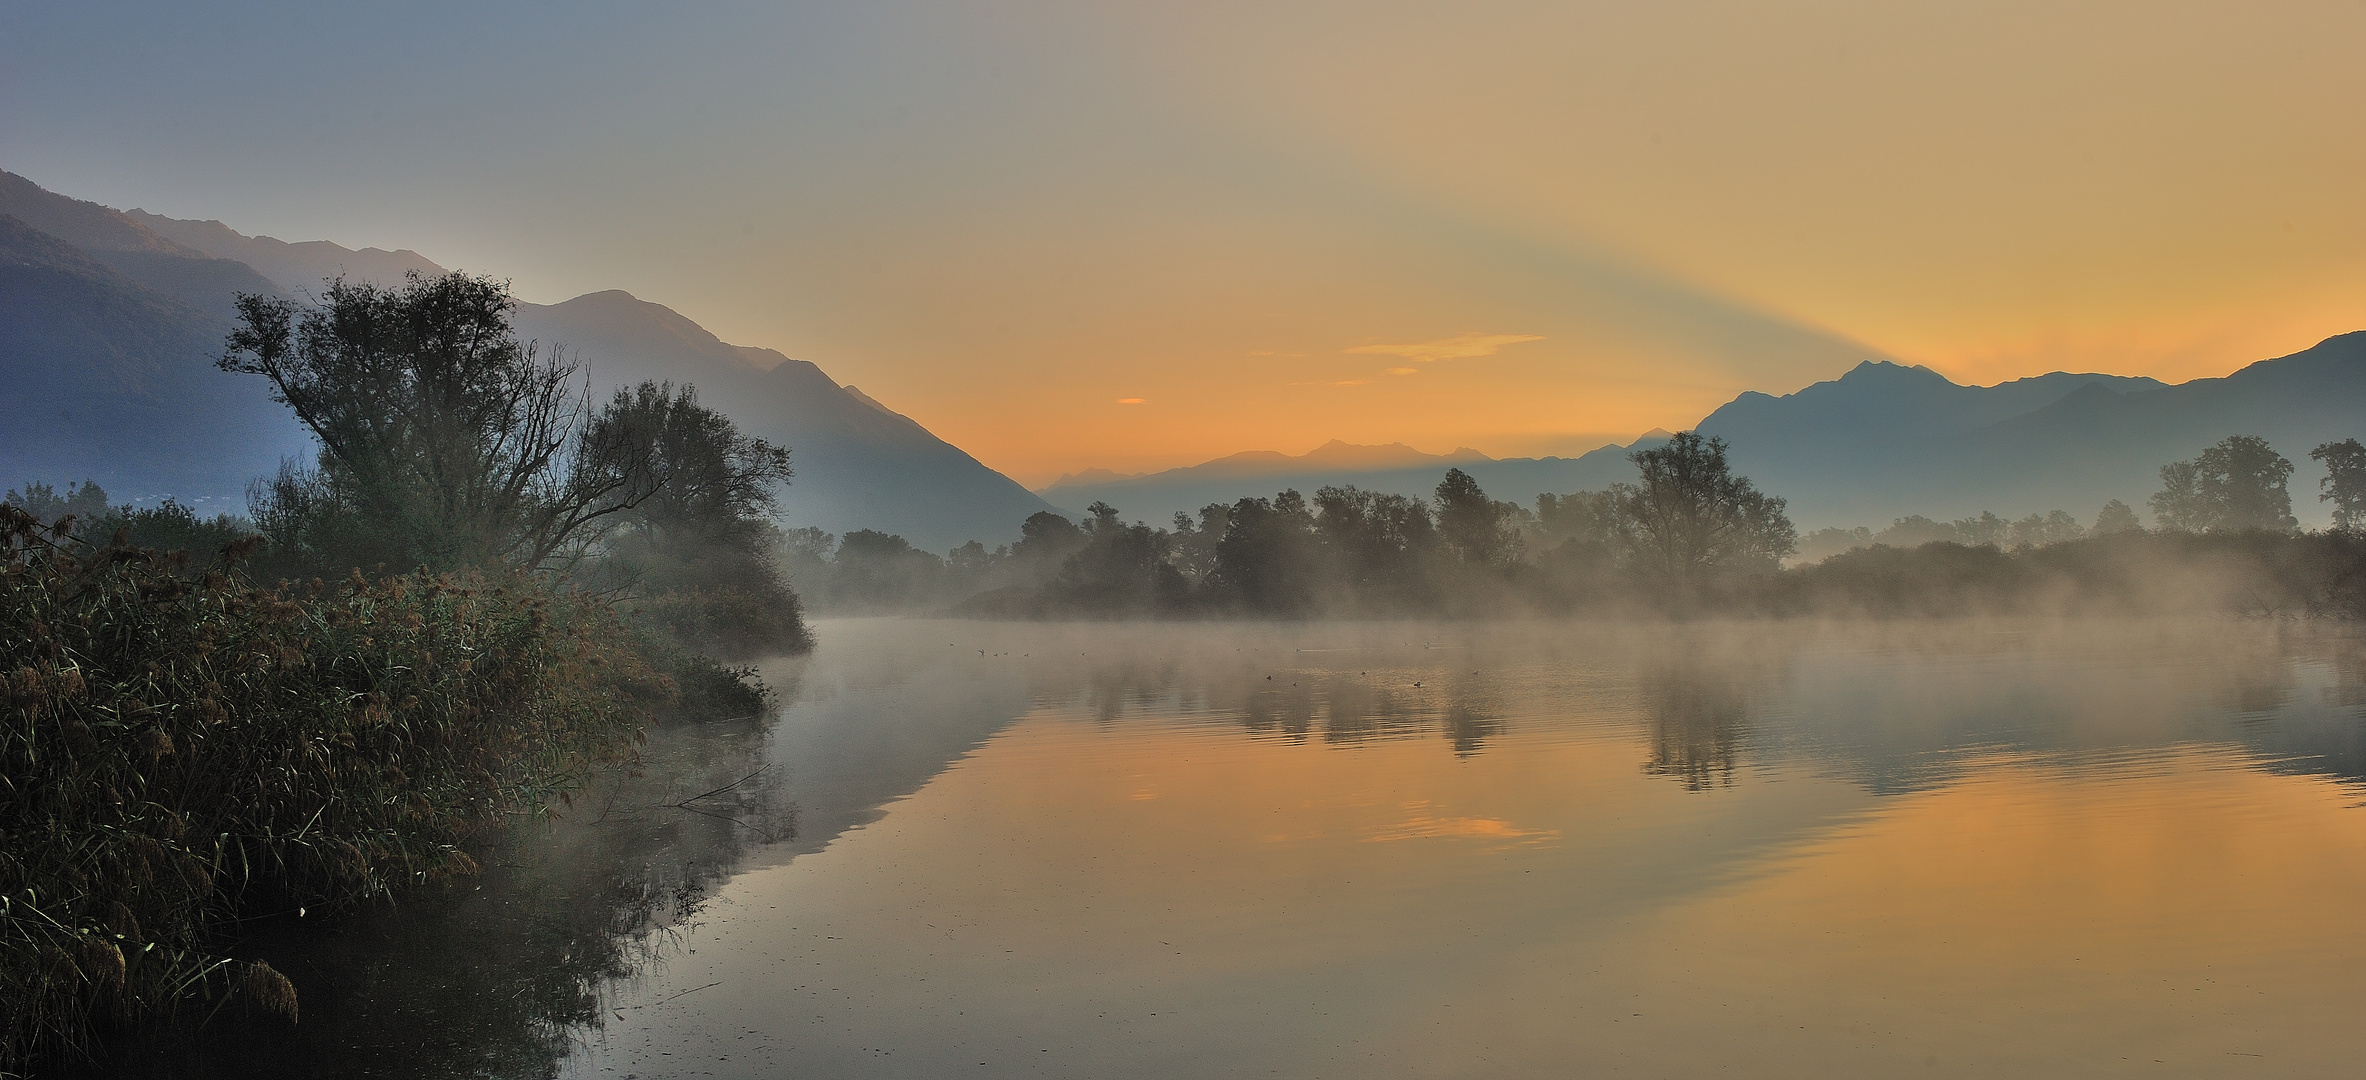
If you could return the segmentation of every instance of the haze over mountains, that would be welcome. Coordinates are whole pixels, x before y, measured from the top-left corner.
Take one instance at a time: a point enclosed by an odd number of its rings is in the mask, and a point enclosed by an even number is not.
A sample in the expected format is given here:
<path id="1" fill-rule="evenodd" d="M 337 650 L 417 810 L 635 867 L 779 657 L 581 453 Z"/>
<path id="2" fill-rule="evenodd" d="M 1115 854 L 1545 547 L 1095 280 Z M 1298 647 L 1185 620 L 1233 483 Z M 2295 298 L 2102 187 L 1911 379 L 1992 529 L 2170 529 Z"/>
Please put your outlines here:
<path id="1" fill-rule="evenodd" d="M 335 275 L 393 285 L 407 272 L 440 273 L 443 269 L 414 251 L 353 250 L 323 241 L 292 243 L 240 234 L 218 221 L 190 221 L 110 208 L 45 191 L 22 177 L 0 171 L 0 462 L 0 484 L 94 478 L 118 498 L 176 497 L 205 509 L 240 509 L 248 481 L 275 470 L 284 457 L 310 455 L 310 442 L 285 409 L 269 401 L 262 381 L 215 371 L 236 292 L 306 295 Z M 973 538 L 993 543 L 1015 539 L 1024 517 L 1052 506 L 860 391 L 834 383 L 818 366 L 766 349 L 728 345 L 671 309 L 611 290 L 552 305 L 522 304 L 515 320 L 522 335 L 563 349 L 583 367 L 596 393 L 649 378 L 689 384 L 747 431 L 792 448 L 797 476 L 780 503 L 783 524 L 843 532 L 864 527 L 894 532 L 925 548 L 943 550 Z"/>
<path id="2" fill-rule="evenodd" d="M 2158 469 L 2230 434 L 2261 435 L 2294 463 L 2295 514 L 2306 524 L 2328 517 L 2315 498 L 2323 471 L 2305 455 L 2320 443 L 2366 435 L 2366 331 L 2332 338 L 2298 354 L 2255 363 L 2226 377 L 2169 385 L 2149 378 L 2059 372 L 1983 387 L 1958 385 L 1928 368 L 1868 360 L 1840 377 L 1782 396 L 1747 391 L 1701 420 L 1696 430 L 1729 441 L 1735 470 L 1787 501 L 1799 528 L 1881 526 L 1908 514 L 1948 521 L 1992 510 L 2009 517 L 2062 508 L 2086 520 L 2112 498 L 2140 509 L 2159 486 Z M 1528 504 L 1539 494 L 1599 489 L 1635 476 L 1628 454 L 1668 436 L 1657 430 L 1626 446 L 1609 445 L 1575 458 L 1491 458 L 1467 449 L 1431 456 L 1405 447 L 1352 447 L 1335 442 L 1306 455 L 1242 454 L 1156 474 L 1125 476 L 1098 469 L 1063 477 L 1039 493 L 1065 506 L 1106 500 L 1129 518 L 1161 523 L 1174 513 L 1292 487 L 1307 494 L 1330 483 L 1425 497 L 1449 465 L 1466 470 L 1494 497 Z"/>
<path id="3" fill-rule="evenodd" d="M 1349 484 L 1376 491 L 1428 498 L 1448 468 L 1462 468 L 1498 499 L 1532 500 L 1536 494 L 1598 489 L 1632 477 L 1635 471 L 1626 456 L 1631 450 L 1664 441 L 1670 433 L 1656 429 L 1627 446 L 1609 445 L 1577 457 L 1495 459 L 1468 447 L 1432 456 L 1401 444 L 1359 446 L 1335 440 L 1300 456 L 1257 450 L 1154 474 L 1126 476 L 1100 469 L 1064 476 L 1038 493 L 1062 506 L 1081 507 L 1099 501 L 1117 507 L 1127 519 L 1163 524 L 1178 512 L 1194 515 L 1208 503 L 1230 503 L 1245 496 L 1270 496 L 1285 488 L 1309 495 L 1324 485 Z"/>
<path id="4" fill-rule="evenodd" d="M 0 485 L 95 478 L 119 499 L 174 496 L 208 510 L 242 508 L 246 483 L 309 451 L 309 440 L 260 382 L 214 370 L 237 291 L 302 294 L 335 275 L 384 283 L 443 269 L 418 253 L 244 236 L 225 224 L 113 209 L 45 191 L 26 179 L 0 171 Z M 1947 520 L 1991 509 L 2009 517 L 2060 508 L 2086 518 L 2113 497 L 2138 507 L 2158 485 L 2157 469 L 2232 433 L 2261 435 L 2295 463 L 2295 511 L 2303 522 L 2323 522 L 2310 447 L 2366 433 L 2366 333 L 2354 333 L 2220 377 L 2170 386 L 2145 378 L 2059 372 L 1988 387 L 1960 386 L 1927 369 L 1875 361 L 1788 395 L 1744 393 L 1700 422 L 1698 430 L 1729 440 L 1737 470 L 1786 500 L 1799 527 L 1879 525 L 1912 513 Z M 524 336 L 564 346 L 599 391 L 649 378 L 691 383 L 746 430 L 793 448 L 798 476 L 781 504 L 784 525 L 891 531 L 937 552 L 971 539 L 1007 542 L 1030 513 L 1110 502 L 1129 519 L 1159 523 L 1212 502 L 1341 484 L 1425 496 L 1448 467 L 1463 467 L 1499 500 L 1601 488 L 1634 476 L 1627 454 L 1667 433 L 1573 457 L 1495 459 L 1468 447 L 1430 455 L 1400 444 L 1362 447 L 1335 441 L 1300 456 L 1257 450 L 1145 476 L 1086 469 L 1033 494 L 821 368 L 768 349 L 730 345 L 665 306 L 608 290 L 553 305 L 521 305 L 516 324 Z"/>

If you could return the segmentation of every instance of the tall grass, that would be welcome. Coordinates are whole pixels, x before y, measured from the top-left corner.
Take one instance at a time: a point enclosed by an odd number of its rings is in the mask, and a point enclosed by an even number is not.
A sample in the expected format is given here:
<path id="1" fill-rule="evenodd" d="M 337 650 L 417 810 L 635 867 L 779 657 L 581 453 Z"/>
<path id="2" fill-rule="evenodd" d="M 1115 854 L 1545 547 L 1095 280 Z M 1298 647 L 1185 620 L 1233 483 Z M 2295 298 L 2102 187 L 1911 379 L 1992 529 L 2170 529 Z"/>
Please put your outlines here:
<path id="1" fill-rule="evenodd" d="M 0 507 L 0 1074 L 73 1052 L 107 1027 L 180 1015 L 233 998 L 296 1018 L 295 988 L 264 962 L 232 963 L 208 948 L 238 916 L 352 904 L 475 869 L 461 844 L 507 814 L 544 808 L 597 768 L 628 756 L 642 719 L 678 696 L 673 679 L 651 665 L 607 606 L 539 588 L 532 580 L 410 576 L 296 588 L 257 588 L 223 565 L 196 571 L 183 556 L 121 545 L 83 546 L 12 507 Z M 682 668 L 695 681 L 745 687 L 709 665 Z"/>

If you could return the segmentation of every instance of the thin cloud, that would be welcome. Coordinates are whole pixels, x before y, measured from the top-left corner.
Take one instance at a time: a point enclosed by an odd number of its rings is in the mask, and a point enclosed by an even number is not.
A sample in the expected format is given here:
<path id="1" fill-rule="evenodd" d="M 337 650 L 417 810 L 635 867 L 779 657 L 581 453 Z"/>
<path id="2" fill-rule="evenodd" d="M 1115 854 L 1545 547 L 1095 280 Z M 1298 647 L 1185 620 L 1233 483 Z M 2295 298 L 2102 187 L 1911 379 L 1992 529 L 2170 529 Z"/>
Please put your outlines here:
<path id="1" fill-rule="evenodd" d="M 1117 399 L 1116 403 L 1123 405 L 1141 405 L 1147 402 L 1147 398 L 1133 397 Z"/>
<path id="2" fill-rule="evenodd" d="M 1425 363 L 1490 356 L 1507 346 L 1543 339 L 1540 335 L 1467 333 L 1453 337 L 1427 342 L 1360 346 L 1344 350 L 1347 354 L 1390 355 Z"/>
<path id="3" fill-rule="evenodd" d="M 1409 375 L 1417 373 L 1419 369 L 1411 367 L 1392 367 L 1385 369 L 1385 373 L 1392 375 Z"/>

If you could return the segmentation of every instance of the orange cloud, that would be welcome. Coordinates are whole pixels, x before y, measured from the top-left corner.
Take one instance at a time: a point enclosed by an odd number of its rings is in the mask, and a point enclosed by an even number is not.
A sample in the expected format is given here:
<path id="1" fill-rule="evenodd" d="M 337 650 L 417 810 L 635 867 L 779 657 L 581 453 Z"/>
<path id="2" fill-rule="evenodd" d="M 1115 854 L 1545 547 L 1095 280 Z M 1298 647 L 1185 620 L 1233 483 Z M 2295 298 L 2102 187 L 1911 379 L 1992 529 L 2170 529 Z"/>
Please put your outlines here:
<path id="1" fill-rule="evenodd" d="M 1541 335 L 1465 333 L 1454 337 L 1421 343 L 1368 345 L 1343 350 L 1350 354 L 1391 355 L 1426 363 L 1444 360 L 1466 359 L 1493 355 L 1503 347 L 1542 339 Z"/>
<path id="2" fill-rule="evenodd" d="M 1117 403 L 1123 405 L 1138 405 L 1147 403 L 1147 399 L 1138 397 L 1118 398 Z"/>

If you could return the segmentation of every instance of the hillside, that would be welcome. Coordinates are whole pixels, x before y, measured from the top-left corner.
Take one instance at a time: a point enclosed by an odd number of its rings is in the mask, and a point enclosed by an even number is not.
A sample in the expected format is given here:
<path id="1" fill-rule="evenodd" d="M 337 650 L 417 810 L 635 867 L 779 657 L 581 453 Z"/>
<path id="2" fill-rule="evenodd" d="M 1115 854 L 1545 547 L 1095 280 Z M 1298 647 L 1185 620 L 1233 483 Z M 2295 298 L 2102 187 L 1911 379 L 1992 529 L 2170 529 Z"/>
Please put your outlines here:
<path id="1" fill-rule="evenodd" d="M 317 292 L 325 280 L 341 277 L 387 285 L 400 284 L 407 271 L 434 276 L 445 269 L 409 249 L 390 251 L 377 248 L 349 249 L 327 241 L 286 242 L 267 236 L 246 236 L 215 220 L 197 221 L 174 219 L 133 208 L 122 215 L 160 237 L 213 257 L 241 261 L 290 293 Z"/>
<path id="2" fill-rule="evenodd" d="M 0 212 L 32 215 L 13 224 L 0 317 L 0 377 L 11 390 L 0 410 L 0 484 L 97 478 L 111 492 L 239 508 L 247 481 L 275 469 L 282 456 L 308 454 L 308 442 L 284 409 L 267 401 L 261 382 L 214 370 L 236 292 L 305 293 L 336 275 L 394 285 L 409 271 L 440 273 L 442 268 L 413 251 L 354 250 L 321 240 L 295 243 L 244 235 L 217 221 L 190 221 L 112 208 L 46 191 L 25 178 L 0 172 Z M 767 349 L 729 345 L 670 308 L 610 290 L 550 306 L 520 305 L 518 330 L 583 364 L 600 394 L 647 378 L 697 385 L 705 402 L 731 416 L 743 429 L 792 448 L 797 476 L 782 501 L 782 524 L 836 532 L 875 527 L 939 552 L 973 538 L 996 544 L 1016 539 L 1021 521 L 1051 505 L 858 390 L 840 386 L 817 366 Z"/>
<path id="3" fill-rule="evenodd" d="M 1871 362 L 1790 395 L 1743 394 L 1702 421 L 1698 430 L 1730 441 L 1736 468 L 1787 500 L 1800 527 L 1879 525 L 1912 513 L 1945 520 L 1992 510 L 2010 517 L 2059 508 L 2085 519 L 2114 497 L 2140 509 L 2158 485 L 2159 466 L 2190 457 L 2227 434 L 2259 434 L 2295 463 L 2295 511 L 2304 522 L 2324 520 L 2315 496 L 2320 472 L 2305 455 L 2322 442 L 2366 435 L 2366 334 L 2348 334 L 2287 357 L 2260 361 L 2228 376 L 2173 385 L 2109 375 L 2056 373 L 1987 387 L 1959 386 L 1926 369 Z"/>
<path id="4" fill-rule="evenodd" d="M 234 318 L 231 299 L 238 292 L 277 293 L 280 287 L 251 267 L 233 259 L 213 257 L 200 250 L 174 242 L 121 213 L 101 205 L 49 192 L 23 177 L 0 170 L 0 212 L 68 244 L 134 282 L 222 319 Z"/>
<path id="5" fill-rule="evenodd" d="M 282 456 L 301 452 L 306 442 L 282 407 L 270 402 L 261 381 L 228 376 L 213 367 L 228 325 L 217 316 L 133 280 L 75 246 L 10 216 L 0 216 L 0 384 L 9 390 L 0 396 L 0 485 L 95 479 L 116 498 L 152 498 L 170 494 L 206 509 L 241 509 L 247 481 L 275 469 Z"/>
<path id="6" fill-rule="evenodd" d="M 816 365 L 771 350 L 729 345 L 669 308 L 611 290 L 548 306 L 524 305 L 517 320 L 522 334 L 562 347 L 589 371 L 593 386 L 602 393 L 645 379 L 693 383 L 705 402 L 732 416 L 745 431 L 790 447 L 797 476 L 783 497 L 781 519 L 791 526 L 815 525 L 834 533 L 867 527 L 901 535 L 917 546 L 941 552 L 973 538 L 994 545 L 1017 539 L 1020 522 L 1051 505 L 905 417 L 850 387 L 841 387 Z"/>

